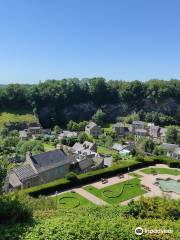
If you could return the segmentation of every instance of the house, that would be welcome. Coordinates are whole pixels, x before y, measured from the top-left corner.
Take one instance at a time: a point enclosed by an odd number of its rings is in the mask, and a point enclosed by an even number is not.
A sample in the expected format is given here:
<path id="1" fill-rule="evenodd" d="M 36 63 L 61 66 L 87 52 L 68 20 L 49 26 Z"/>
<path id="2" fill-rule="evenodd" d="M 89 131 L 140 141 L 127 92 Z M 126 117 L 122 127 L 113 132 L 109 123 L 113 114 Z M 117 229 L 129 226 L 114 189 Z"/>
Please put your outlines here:
<path id="1" fill-rule="evenodd" d="M 85 132 L 88 134 L 92 135 L 94 137 L 98 137 L 101 133 L 101 127 L 96 124 L 97 123 L 91 122 L 87 124 L 85 128 Z"/>
<path id="2" fill-rule="evenodd" d="M 75 132 L 73 132 L 65 130 L 64 132 L 63 130 L 63 132 L 59 134 L 58 139 L 60 140 L 66 137 L 77 137 L 77 133 Z"/>
<path id="3" fill-rule="evenodd" d="M 130 154 L 131 150 L 130 151 L 130 146 L 126 145 L 122 145 L 118 143 L 114 143 L 113 147 L 111 148 L 117 151 L 121 154 L 125 155 Z"/>
<path id="4" fill-rule="evenodd" d="M 129 130 L 127 126 L 121 122 L 117 122 L 117 123 L 112 126 L 114 127 L 112 127 L 114 132 L 115 132 L 118 137 L 122 137 L 126 135 L 127 133 L 128 135 Z"/>
<path id="5" fill-rule="evenodd" d="M 174 148 L 176 149 L 173 151 L 171 156 L 176 159 L 180 160 L 180 147 L 176 147 L 178 148 Z"/>
<path id="6" fill-rule="evenodd" d="M 34 127 L 30 127 L 29 126 L 28 131 L 34 138 L 38 137 L 41 133 L 41 127 L 39 126 L 32 126 Z"/>
<path id="7" fill-rule="evenodd" d="M 72 160 L 61 150 L 52 150 L 54 151 L 50 151 L 34 155 L 30 152 L 27 153 L 26 158 L 24 164 L 16 168 L 12 169 L 12 170 L 8 175 L 6 183 L 4 188 L 6 192 L 17 189 L 22 189 L 42 184 L 47 183 L 56 179 L 63 178 L 69 171 Z"/>
<path id="8" fill-rule="evenodd" d="M 131 126 L 132 128 L 132 133 L 135 133 L 135 130 L 140 129 L 145 129 L 146 125 L 145 122 L 141 121 L 133 121 Z"/>
<path id="9" fill-rule="evenodd" d="M 100 156 L 95 156 L 93 159 L 93 161 L 94 165 L 90 168 L 92 169 L 96 170 L 94 169 L 100 169 L 104 167 L 104 158 Z"/>
<path id="10" fill-rule="evenodd" d="M 165 143 L 166 141 L 166 133 L 167 129 L 166 128 L 162 128 L 161 126 L 160 131 L 160 138 L 159 139 L 160 143 Z"/>
<path id="11" fill-rule="evenodd" d="M 104 167 L 111 167 L 113 163 L 113 159 L 110 155 L 109 157 L 104 157 Z"/>
<path id="12" fill-rule="evenodd" d="M 176 149 L 180 147 L 176 144 L 164 143 L 163 143 L 159 146 L 164 150 L 166 150 L 164 151 L 168 154 L 166 155 L 172 157 L 173 153 L 175 150 Z"/>
<path id="13" fill-rule="evenodd" d="M 30 135 L 27 130 L 23 130 L 19 131 L 19 136 L 22 141 L 28 140 L 30 136 Z"/>
<path id="14" fill-rule="evenodd" d="M 51 135 L 51 129 L 42 129 L 42 133 L 45 135 Z"/>
<path id="15" fill-rule="evenodd" d="M 97 149 L 96 143 L 93 143 L 86 141 L 82 144 L 78 143 L 75 143 L 71 149 L 72 157 L 74 160 L 74 162 L 77 162 L 80 170 L 84 172 L 85 171 L 90 170 L 94 163 L 94 158 L 100 156 L 96 153 Z"/>
<path id="16" fill-rule="evenodd" d="M 151 136 L 154 141 L 158 142 L 160 138 L 160 132 L 161 128 L 158 126 L 153 125 L 155 124 L 151 124 L 149 127 L 149 136 Z"/>
<path id="17" fill-rule="evenodd" d="M 93 163 L 93 159 L 95 156 L 95 154 L 91 152 L 92 153 L 86 154 L 88 153 L 84 152 L 80 154 L 76 157 L 76 160 L 81 171 L 81 172 L 85 172 L 89 170 L 90 170 L 91 166 L 92 168 Z"/>
<path id="18" fill-rule="evenodd" d="M 118 151 L 119 152 L 123 150 L 125 147 L 126 149 L 126 146 L 118 143 L 114 143 L 112 147 L 112 149 Z"/>
<path id="19" fill-rule="evenodd" d="M 139 138 L 148 136 L 148 131 L 147 130 L 142 128 L 143 129 L 135 129 L 134 136 L 135 134 L 135 141 L 138 141 L 139 139 Z"/>
<path id="20" fill-rule="evenodd" d="M 78 143 L 78 142 L 73 145 L 72 150 L 73 152 L 78 153 L 87 152 L 85 153 L 95 152 L 97 151 L 97 147 L 96 143 L 94 143 L 86 141 L 82 144 Z"/>

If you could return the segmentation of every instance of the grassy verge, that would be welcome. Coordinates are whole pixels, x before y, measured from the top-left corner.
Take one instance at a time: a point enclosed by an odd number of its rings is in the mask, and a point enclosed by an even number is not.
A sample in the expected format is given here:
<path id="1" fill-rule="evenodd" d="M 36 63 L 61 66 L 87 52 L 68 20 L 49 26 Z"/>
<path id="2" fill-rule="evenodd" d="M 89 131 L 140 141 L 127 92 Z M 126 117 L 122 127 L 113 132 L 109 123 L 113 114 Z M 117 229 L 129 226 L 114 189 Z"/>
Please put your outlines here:
<path id="1" fill-rule="evenodd" d="M 43 143 L 43 144 L 45 151 L 48 151 L 55 150 L 55 147 L 52 145 L 47 143 Z"/>
<path id="2" fill-rule="evenodd" d="M 166 174 L 178 176 L 180 175 L 180 171 L 176 169 L 161 168 L 148 168 L 141 170 L 142 172 L 148 174 L 152 174 L 154 171 L 155 170 L 157 174 Z"/>
<path id="3" fill-rule="evenodd" d="M 117 150 L 116 152 L 115 150 L 100 146 L 98 146 L 97 151 L 99 154 L 106 154 L 110 155 L 117 154 Z"/>
<path id="4" fill-rule="evenodd" d="M 141 183 L 140 179 L 136 178 L 129 180 L 116 184 L 102 188 L 103 189 L 98 189 L 90 185 L 85 187 L 84 188 L 84 189 L 98 197 L 107 202 L 110 204 L 117 204 L 121 202 L 146 193 L 146 191 L 141 188 Z"/>
<path id="5" fill-rule="evenodd" d="M 37 122 L 37 118 L 35 117 L 33 113 L 21 110 L 20 112 L 19 109 L 16 113 L 16 111 L 12 111 L 10 112 L 8 111 L 0 112 L 0 127 L 2 127 L 5 123 L 10 122 Z"/>

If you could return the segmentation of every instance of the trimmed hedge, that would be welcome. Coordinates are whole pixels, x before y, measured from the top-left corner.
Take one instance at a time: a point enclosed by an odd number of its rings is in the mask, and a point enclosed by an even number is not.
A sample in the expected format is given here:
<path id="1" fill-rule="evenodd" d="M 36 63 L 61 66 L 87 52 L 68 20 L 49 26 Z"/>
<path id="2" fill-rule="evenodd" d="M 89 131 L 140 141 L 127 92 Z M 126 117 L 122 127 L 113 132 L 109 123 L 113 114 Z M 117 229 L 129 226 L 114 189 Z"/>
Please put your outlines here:
<path id="1" fill-rule="evenodd" d="M 151 157 L 145 157 L 143 162 L 133 161 L 129 162 L 124 161 L 117 165 L 110 167 L 81 174 L 77 176 L 77 181 L 71 181 L 65 178 L 56 180 L 49 183 L 23 190 L 25 191 L 25 192 L 34 197 L 38 197 L 40 195 L 46 195 L 55 193 L 57 191 L 61 191 L 66 190 L 73 187 L 78 186 L 85 184 L 91 183 L 94 181 L 100 180 L 103 177 L 110 177 L 120 173 L 128 173 L 128 167 L 130 171 L 145 167 L 154 165 L 158 163 L 161 163 L 169 165 L 171 167 L 180 167 L 180 163 L 176 160 L 167 157 L 161 156 L 153 156 Z"/>
<path id="2" fill-rule="evenodd" d="M 167 164 L 169 167 L 174 168 L 180 168 L 180 161 L 169 157 L 163 156 L 151 156 L 153 157 L 148 157 L 148 159 L 146 160 L 146 157 L 145 160 L 146 161 L 152 161 L 154 164 Z"/>

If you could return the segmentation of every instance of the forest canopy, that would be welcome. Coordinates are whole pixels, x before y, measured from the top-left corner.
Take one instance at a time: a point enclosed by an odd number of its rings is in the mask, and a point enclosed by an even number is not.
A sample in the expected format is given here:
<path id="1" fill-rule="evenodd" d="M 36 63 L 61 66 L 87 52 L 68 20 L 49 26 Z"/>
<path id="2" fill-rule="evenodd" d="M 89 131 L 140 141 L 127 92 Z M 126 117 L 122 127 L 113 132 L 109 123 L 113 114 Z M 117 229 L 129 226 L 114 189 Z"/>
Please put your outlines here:
<path id="1" fill-rule="evenodd" d="M 154 79 L 146 82 L 142 82 L 137 80 L 132 82 L 111 80 L 107 81 L 103 78 L 80 79 L 72 78 L 73 79 L 49 80 L 34 85 L 10 84 L 0 89 L 0 108 L 2 112 L 5 109 L 10 109 L 14 110 L 23 109 L 29 109 L 38 115 L 43 125 L 50 126 L 57 124 L 61 125 L 68 122 L 70 120 L 87 120 L 99 109 L 103 108 L 103 111 L 108 111 L 108 106 L 112 105 L 125 104 L 125 111 L 121 114 L 117 113 L 117 115 L 126 115 L 135 112 L 143 111 L 144 112 L 156 112 L 156 110 L 161 113 L 176 118 L 176 115 L 180 114 L 180 81 L 175 79 L 168 81 Z M 78 112 L 80 104 L 89 104 L 84 106 L 84 112 L 79 115 Z M 71 109 L 76 104 L 76 108 L 71 117 Z M 68 119 L 66 111 L 70 111 L 70 116 Z M 166 107 L 159 108 L 163 102 Z M 87 108 L 90 105 L 90 110 Z M 88 113 L 86 115 L 86 109 Z"/>

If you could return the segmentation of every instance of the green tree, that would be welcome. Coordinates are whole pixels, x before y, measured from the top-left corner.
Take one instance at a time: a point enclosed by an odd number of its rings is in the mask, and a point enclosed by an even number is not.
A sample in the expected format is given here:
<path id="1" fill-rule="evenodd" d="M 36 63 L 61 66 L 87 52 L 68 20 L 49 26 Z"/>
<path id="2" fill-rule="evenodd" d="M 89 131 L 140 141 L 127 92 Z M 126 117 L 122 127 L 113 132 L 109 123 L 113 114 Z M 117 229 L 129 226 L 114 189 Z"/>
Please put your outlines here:
<path id="1" fill-rule="evenodd" d="M 167 128 L 166 135 L 166 141 L 169 143 L 173 143 L 171 144 L 176 143 L 177 139 L 177 128 L 174 126 L 170 126 Z"/>
<path id="2" fill-rule="evenodd" d="M 98 109 L 96 113 L 92 116 L 92 120 L 97 124 L 101 126 L 103 126 L 105 124 L 106 118 L 106 114 L 100 109 Z"/>
<path id="3" fill-rule="evenodd" d="M 53 132 L 58 135 L 58 134 L 62 133 L 62 129 L 57 125 L 55 125 L 53 129 Z"/>
<path id="4" fill-rule="evenodd" d="M 164 149 L 159 146 L 156 146 L 154 149 L 153 154 L 158 155 L 165 155 L 165 153 L 166 153 Z"/>
<path id="5" fill-rule="evenodd" d="M 2 192 L 2 188 L 4 184 L 5 179 L 7 172 L 7 170 L 1 163 L 0 168 L 0 195 Z"/>
<path id="6" fill-rule="evenodd" d="M 82 143 L 87 140 L 88 140 L 88 136 L 85 132 L 81 132 L 78 136 L 78 139 L 77 137 L 78 142 Z"/>
<path id="7" fill-rule="evenodd" d="M 144 138 L 140 139 L 138 144 L 139 146 L 140 151 L 151 153 L 152 153 L 155 147 L 155 144 L 152 139 L 151 139 Z"/>

